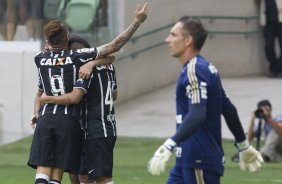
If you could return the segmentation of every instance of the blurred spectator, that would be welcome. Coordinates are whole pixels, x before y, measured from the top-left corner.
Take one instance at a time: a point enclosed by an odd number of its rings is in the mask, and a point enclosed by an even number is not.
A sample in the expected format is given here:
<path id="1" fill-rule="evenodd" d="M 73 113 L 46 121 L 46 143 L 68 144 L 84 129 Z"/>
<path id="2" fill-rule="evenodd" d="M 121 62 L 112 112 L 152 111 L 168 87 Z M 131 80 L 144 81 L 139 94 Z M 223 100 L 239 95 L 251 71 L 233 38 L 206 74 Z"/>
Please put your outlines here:
<path id="1" fill-rule="evenodd" d="M 272 118 L 272 110 L 271 106 L 263 106 L 262 108 L 265 121 L 267 124 L 271 125 L 272 129 L 268 134 L 265 141 L 265 144 L 262 150 L 262 154 L 266 162 L 281 162 L 282 160 L 282 115 Z"/>
<path id="2" fill-rule="evenodd" d="M 257 105 L 257 110 L 256 110 L 252 113 L 251 120 L 249 124 L 248 131 L 247 135 L 249 140 L 253 140 L 254 138 L 258 138 L 258 136 L 266 138 L 272 129 L 272 126 L 269 124 L 264 122 L 264 114 L 262 108 L 266 107 L 270 109 L 271 111 L 272 107 L 272 106 L 269 100 L 261 100 Z M 258 121 L 255 120 L 261 120 L 261 128 L 259 131 L 259 128 Z M 264 131 L 261 131 L 262 130 Z"/>
<path id="3" fill-rule="evenodd" d="M 257 1 L 260 5 L 260 22 L 264 29 L 263 30 L 265 42 L 265 51 L 266 57 L 269 63 L 269 67 L 270 77 L 277 77 L 280 72 L 281 72 L 282 62 L 282 0 L 257 0 Z M 276 53 L 275 46 L 275 40 L 278 39 L 279 43 L 279 54 Z"/>
<path id="4" fill-rule="evenodd" d="M 63 19 L 65 16 L 65 8 L 68 2 L 72 1 L 70 0 L 44 0 L 43 3 L 43 14 L 44 18 L 48 21 L 56 19 Z M 82 1 L 78 1 L 82 3 L 84 2 Z"/>
<path id="5" fill-rule="evenodd" d="M 259 141 L 263 138 L 265 140 L 265 144 L 261 150 L 264 161 L 267 162 L 282 161 L 282 124 L 278 123 L 282 121 L 282 116 L 278 116 L 271 122 L 275 122 L 275 124 L 271 124 L 270 119 L 272 116 L 272 106 L 269 100 L 262 100 L 257 103 L 257 108 L 252 114 L 251 120 L 249 125 L 247 134 L 248 138 L 248 140 L 252 140 L 256 138 L 257 144 L 257 149 L 260 150 L 260 145 Z M 233 161 L 238 162 L 239 160 L 239 156 L 240 155 L 236 154 L 231 158 L 232 160 Z M 277 128 L 275 129 L 276 126 L 281 127 L 277 129 L 280 130 L 280 133 L 276 131 Z"/>
<path id="6" fill-rule="evenodd" d="M 8 41 L 12 41 L 14 39 L 16 28 L 16 13 L 15 9 L 16 1 L 14 0 L 0 0 L 0 30 L 2 34 L 3 39 Z"/>
<path id="7" fill-rule="evenodd" d="M 19 19 L 20 23 L 26 23 L 28 38 L 30 41 L 34 41 L 42 39 L 42 35 L 43 15 L 43 6 L 44 0 L 19 0 L 19 15 L 20 13 Z"/>

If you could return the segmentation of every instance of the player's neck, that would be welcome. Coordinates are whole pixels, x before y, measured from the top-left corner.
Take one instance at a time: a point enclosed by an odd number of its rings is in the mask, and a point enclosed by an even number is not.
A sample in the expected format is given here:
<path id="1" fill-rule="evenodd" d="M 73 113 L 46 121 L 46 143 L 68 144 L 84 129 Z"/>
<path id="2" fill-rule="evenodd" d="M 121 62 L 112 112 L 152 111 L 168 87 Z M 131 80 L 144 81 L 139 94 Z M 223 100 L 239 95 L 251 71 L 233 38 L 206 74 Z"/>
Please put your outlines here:
<path id="1" fill-rule="evenodd" d="M 198 54 L 199 54 L 199 51 L 193 50 L 187 50 L 183 55 L 179 57 L 179 61 L 183 67 L 187 62 L 188 62 L 194 57 Z"/>

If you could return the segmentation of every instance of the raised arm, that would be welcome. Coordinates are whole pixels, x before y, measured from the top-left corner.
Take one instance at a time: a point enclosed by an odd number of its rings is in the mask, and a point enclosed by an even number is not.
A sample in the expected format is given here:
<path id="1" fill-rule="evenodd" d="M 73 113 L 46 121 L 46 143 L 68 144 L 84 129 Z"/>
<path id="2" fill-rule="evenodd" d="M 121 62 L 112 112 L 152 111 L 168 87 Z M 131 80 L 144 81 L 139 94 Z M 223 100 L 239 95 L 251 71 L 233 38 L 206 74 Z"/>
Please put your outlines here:
<path id="1" fill-rule="evenodd" d="M 140 9 L 140 5 L 138 3 L 135 13 L 135 18 L 134 20 L 126 30 L 125 30 L 112 41 L 109 43 L 98 47 L 98 54 L 97 58 L 101 58 L 106 57 L 106 56 L 118 51 L 125 45 L 135 32 L 138 28 L 146 19 L 148 15 L 148 3 L 145 3 L 142 9 Z"/>

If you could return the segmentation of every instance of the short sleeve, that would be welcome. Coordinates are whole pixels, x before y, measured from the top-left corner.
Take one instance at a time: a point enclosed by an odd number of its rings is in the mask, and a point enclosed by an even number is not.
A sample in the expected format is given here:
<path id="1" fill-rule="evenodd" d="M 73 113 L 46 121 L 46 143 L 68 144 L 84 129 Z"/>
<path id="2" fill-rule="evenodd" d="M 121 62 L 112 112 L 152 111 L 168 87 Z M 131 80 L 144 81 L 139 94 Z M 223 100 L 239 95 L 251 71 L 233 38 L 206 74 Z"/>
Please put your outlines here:
<path id="1" fill-rule="evenodd" d="M 79 79 L 75 82 L 74 88 L 78 88 L 83 90 L 85 93 L 86 94 L 91 82 L 91 80 L 87 80 Z"/>

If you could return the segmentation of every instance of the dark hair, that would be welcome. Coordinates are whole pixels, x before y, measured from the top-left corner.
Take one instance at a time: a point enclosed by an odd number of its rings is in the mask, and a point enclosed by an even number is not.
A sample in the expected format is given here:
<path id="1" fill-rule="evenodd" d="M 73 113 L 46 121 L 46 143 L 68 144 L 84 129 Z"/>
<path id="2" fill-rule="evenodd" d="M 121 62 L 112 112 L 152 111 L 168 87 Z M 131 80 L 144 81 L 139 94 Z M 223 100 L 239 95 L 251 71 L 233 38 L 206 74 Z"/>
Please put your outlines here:
<path id="1" fill-rule="evenodd" d="M 53 21 L 49 21 L 44 27 L 44 35 L 45 35 L 48 42 L 52 47 L 52 48 L 61 49 L 65 48 L 67 46 L 68 40 L 68 30 L 66 26 L 62 21 L 58 20 L 51 20 Z"/>
<path id="2" fill-rule="evenodd" d="M 272 108 L 272 106 L 269 100 L 265 99 L 266 100 L 262 100 L 258 102 L 257 107 L 259 108 L 263 106 L 270 106 L 268 107 Z"/>
<path id="3" fill-rule="evenodd" d="M 184 32 L 183 33 L 184 36 L 191 35 L 194 41 L 194 48 L 200 51 L 205 42 L 207 35 L 208 34 L 203 25 L 199 19 L 195 17 L 186 16 L 182 16 L 178 21 L 179 23 L 180 21 L 183 25 Z"/>
<path id="4" fill-rule="evenodd" d="M 77 35 L 71 35 L 68 42 L 68 48 L 70 49 L 72 44 L 78 43 L 83 45 L 85 48 L 89 48 L 91 47 L 89 43 L 83 38 Z"/>

